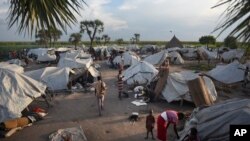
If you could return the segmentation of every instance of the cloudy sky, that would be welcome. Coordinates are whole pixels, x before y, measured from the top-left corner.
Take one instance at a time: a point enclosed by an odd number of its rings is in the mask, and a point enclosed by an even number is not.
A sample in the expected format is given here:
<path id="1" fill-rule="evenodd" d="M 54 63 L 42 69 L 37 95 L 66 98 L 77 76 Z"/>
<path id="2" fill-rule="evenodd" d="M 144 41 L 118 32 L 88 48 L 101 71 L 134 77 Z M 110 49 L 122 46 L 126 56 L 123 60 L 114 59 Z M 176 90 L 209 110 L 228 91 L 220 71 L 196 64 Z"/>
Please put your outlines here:
<path id="1" fill-rule="evenodd" d="M 219 24 L 221 14 L 226 7 L 222 7 L 211 9 L 219 0 L 85 0 L 89 6 L 84 6 L 84 10 L 81 11 L 81 16 L 77 16 L 79 22 L 83 20 L 88 20 L 99 19 L 104 22 L 104 27 L 105 29 L 103 34 L 108 34 L 112 40 L 122 38 L 125 40 L 129 40 L 135 33 L 139 33 L 141 35 L 140 40 L 167 41 L 175 34 L 181 41 L 198 41 L 199 37 L 211 34 L 217 37 L 217 33 L 211 33 L 215 27 Z M 8 0 L 0 0 L 0 41 L 27 41 L 34 40 L 36 38 L 17 34 L 15 27 L 8 29 L 6 21 L 6 18 L 8 14 L 8 9 L 9 5 Z M 79 24 L 76 24 L 72 29 L 68 29 L 68 32 L 60 39 L 63 41 L 67 41 L 71 33 L 75 32 L 79 32 Z M 223 40 L 226 35 L 222 35 L 216 40 Z M 83 35 L 83 40 L 88 40 L 87 34 Z"/>

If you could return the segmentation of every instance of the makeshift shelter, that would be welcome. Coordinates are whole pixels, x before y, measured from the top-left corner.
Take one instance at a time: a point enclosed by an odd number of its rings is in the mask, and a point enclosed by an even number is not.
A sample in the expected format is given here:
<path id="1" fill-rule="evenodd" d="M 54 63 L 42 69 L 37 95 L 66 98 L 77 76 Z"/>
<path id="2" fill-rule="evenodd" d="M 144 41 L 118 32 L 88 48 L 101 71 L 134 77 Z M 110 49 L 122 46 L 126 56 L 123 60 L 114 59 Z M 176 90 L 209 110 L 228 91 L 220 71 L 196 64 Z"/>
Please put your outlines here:
<path id="1" fill-rule="evenodd" d="M 244 80 L 244 70 L 239 68 L 243 67 L 242 66 L 242 64 L 240 64 L 237 60 L 231 63 L 226 65 L 224 64 L 219 64 L 213 69 L 206 74 L 216 80 L 225 84 L 231 84 L 239 82 Z"/>
<path id="2" fill-rule="evenodd" d="M 54 61 L 56 60 L 55 50 L 52 48 L 37 48 L 35 49 L 30 49 L 27 54 L 28 56 L 32 57 L 37 61 L 41 62 Z"/>
<path id="3" fill-rule="evenodd" d="M 180 51 L 183 57 L 185 57 L 185 59 L 193 59 L 197 58 L 197 49 L 195 48 L 182 48 Z"/>
<path id="4" fill-rule="evenodd" d="M 7 61 L 9 62 L 7 63 L 11 64 L 15 64 L 19 66 L 25 66 L 27 64 L 21 60 L 17 59 L 12 59 Z"/>
<path id="5" fill-rule="evenodd" d="M 140 49 L 138 45 L 136 44 L 130 44 L 128 45 L 124 48 L 128 51 L 138 51 Z"/>
<path id="6" fill-rule="evenodd" d="M 129 85 L 138 84 L 138 85 L 150 83 L 149 82 L 158 74 L 158 70 L 155 69 L 155 67 L 147 62 L 143 61 L 138 62 L 138 63 L 131 66 L 127 69 L 125 70 L 123 74 L 124 76 L 123 80 Z"/>
<path id="7" fill-rule="evenodd" d="M 24 72 L 24 68 L 21 66 L 15 64 L 11 64 L 7 62 L 0 62 L 0 68 L 6 69 L 9 70 L 19 73 L 23 73 Z"/>
<path id="8" fill-rule="evenodd" d="M 166 48 L 178 47 L 183 48 L 183 46 L 179 39 L 174 35 L 170 41 L 166 44 L 165 48 L 168 49 Z"/>
<path id="9" fill-rule="evenodd" d="M 93 59 L 91 58 L 87 59 L 83 59 L 75 58 L 77 59 L 65 58 L 60 58 L 59 62 L 58 62 L 57 66 L 61 68 L 68 67 L 72 69 L 77 68 L 89 68 L 93 63 Z"/>
<path id="10" fill-rule="evenodd" d="M 210 51 L 206 49 L 208 48 L 204 47 L 200 47 L 196 50 L 200 53 L 201 53 L 201 54 L 204 58 L 204 59 L 208 60 L 206 59 L 217 59 L 218 56 L 217 51 Z"/>
<path id="11" fill-rule="evenodd" d="M 244 50 L 238 49 L 234 49 L 223 53 L 221 56 L 221 59 L 222 57 L 223 61 L 228 62 L 233 61 L 231 60 L 236 59 L 240 60 L 243 56 L 245 52 Z"/>
<path id="12" fill-rule="evenodd" d="M 191 80 L 198 78 L 198 74 L 196 74 L 190 71 L 183 71 L 179 73 L 175 72 L 176 73 L 170 73 L 167 79 L 167 83 L 166 83 L 165 87 L 162 92 L 163 97 L 167 100 L 167 102 L 177 101 L 183 99 L 187 101 L 193 101 L 191 97 L 189 92 L 189 88 L 187 84 L 188 81 Z M 211 79 L 207 77 L 204 76 L 203 78 L 205 82 L 205 84 L 208 89 L 209 93 L 213 100 L 214 101 L 215 101 L 217 97 L 217 93 L 214 85 Z"/>
<path id="13" fill-rule="evenodd" d="M 169 53 L 170 58 L 170 62 L 174 64 L 181 65 L 179 64 L 184 64 L 184 60 L 183 59 L 179 53 L 175 51 Z"/>
<path id="14" fill-rule="evenodd" d="M 140 52 L 142 53 L 155 52 L 157 50 L 157 46 L 155 45 L 145 45 L 141 48 Z"/>
<path id="15" fill-rule="evenodd" d="M 180 139 L 180 140 L 184 140 L 183 139 L 186 135 L 190 133 L 190 129 L 193 128 L 193 127 L 197 129 L 199 137 L 201 141 L 229 141 L 230 139 L 230 125 L 249 125 L 250 123 L 250 100 L 248 99 L 229 99 L 231 100 L 224 101 L 215 105 L 205 108 L 198 108 L 194 109 L 192 114 L 191 114 L 190 118 L 186 123 L 184 128 L 185 129 L 180 132 L 179 131 Z"/>
<path id="16" fill-rule="evenodd" d="M 153 65 L 158 66 L 162 64 L 166 59 L 168 56 L 168 54 L 166 50 L 162 50 L 162 51 L 149 56 L 144 59 L 144 61 L 145 61 Z"/>
<path id="17" fill-rule="evenodd" d="M 45 93 L 46 87 L 45 85 L 29 77 L 19 73 L 5 69 L 0 68 L 0 122 L 10 119 L 21 117 L 21 112 L 36 98 L 40 96 Z"/>
<path id="18" fill-rule="evenodd" d="M 122 63 L 122 59 L 125 61 L 124 62 L 124 66 L 130 66 L 135 64 L 139 62 L 140 61 L 140 57 L 138 56 L 133 52 L 124 52 L 122 55 L 122 58 L 121 57 L 121 56 L 116 56 L 113 61 L 114 64 L 118 64 Z"/>
<path id="19" fill-rule="evenodd" d="M 25 75 L 30 77 L 38 81 L 42 82 L 46 84 L 50 90 L 59 90 L 68 89 L 67 84 L 68 86 L 69 78 L 70 73 L 75 73 L 69 68 L 64 68 L 50 67 L 46 67 L 41 69 L 30 71 L 24 73 Z"/>

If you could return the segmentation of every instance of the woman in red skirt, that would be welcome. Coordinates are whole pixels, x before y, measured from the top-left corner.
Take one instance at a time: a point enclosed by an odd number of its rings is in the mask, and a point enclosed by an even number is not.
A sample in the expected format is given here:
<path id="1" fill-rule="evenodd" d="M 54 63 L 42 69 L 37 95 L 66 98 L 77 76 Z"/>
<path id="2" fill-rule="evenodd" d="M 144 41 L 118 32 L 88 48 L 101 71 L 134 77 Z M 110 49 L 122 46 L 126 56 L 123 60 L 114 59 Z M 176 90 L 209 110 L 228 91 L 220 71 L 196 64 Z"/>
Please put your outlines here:
<path id="1" fill-rule="evenodd" d="M 171 124 L 175 125 L 173 126 L 178 140 L 179 138 L 179 136 L 177 131 L 176 126 L 178 122 L 178 120 L 181 120 L 186 116 L 182 113 L 180 113 L 176 111 L 171 110 L 167 110 L 163 112 L 158 116 L 157 123 L 157 138 L 162 141 L 166 141 L 167 139 L 167 130 L 169 125 Z"/>

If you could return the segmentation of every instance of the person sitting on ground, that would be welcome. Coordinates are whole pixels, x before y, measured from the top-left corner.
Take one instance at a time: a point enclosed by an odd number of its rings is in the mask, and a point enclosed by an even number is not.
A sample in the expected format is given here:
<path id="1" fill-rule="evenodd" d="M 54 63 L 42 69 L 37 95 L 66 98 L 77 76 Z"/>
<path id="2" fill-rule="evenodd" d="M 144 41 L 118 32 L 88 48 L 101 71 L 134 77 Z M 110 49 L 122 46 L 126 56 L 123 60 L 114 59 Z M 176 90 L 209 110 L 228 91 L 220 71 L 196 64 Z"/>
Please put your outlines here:
<path id="1" fill-rule="evenodd" d="M 185 119 L 183 118 L 185 117 L 184 113 L 179 112 L 172 110 L 167 110 L 163 112 L 158 116 L 157 121 L 157 135 L 158 139 L 162 141 L 166 141 L 167 139 L 167 130 L 170 124 L 171 124 L 175 125 L 173 127 L 175 133 L 177 137 L 178 140 L 179 138 L 179 137 L 176 126 L 177 126 L 179 120 Z"/>
<path id="2" fill-rule="evenodd" d="M 149 112 L 149 114 L 146 118 L 146 122 L 147 136 L 146 135 L 145 139 L 149 139 L 148 138 L 149 131 L 151 133 L 153 141 L 155 139 L 153 133 L 154 126 L 155 122 L 155 117 L 153 116 L 153 112 L 152 108 Z"/>

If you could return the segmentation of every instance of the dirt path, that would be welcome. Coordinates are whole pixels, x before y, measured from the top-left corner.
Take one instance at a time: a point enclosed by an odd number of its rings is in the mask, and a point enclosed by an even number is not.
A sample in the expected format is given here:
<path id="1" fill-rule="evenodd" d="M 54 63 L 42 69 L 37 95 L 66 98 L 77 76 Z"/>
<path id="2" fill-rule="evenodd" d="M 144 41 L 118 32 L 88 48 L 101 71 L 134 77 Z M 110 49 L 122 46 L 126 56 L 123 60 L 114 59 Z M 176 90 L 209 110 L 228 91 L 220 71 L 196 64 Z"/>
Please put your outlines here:
<path id="1" fill-rule="evenodd" d="M 190 111 L 194 108 L 192 104 L 188 103 L 184 103 L 184 104 L 181 108 L 178 102 L 169 104 L 165 101 L 151 103 L 147 106 L 137 107 L 131 104 L 134 99 L 132 94 L 129 98 L 124 99 L 120 101 L 117 94 L 116 81 L 117 70 L 109 69 L 104 62 L 100 62 L 101 66 L 102 66 L 101 71 L 104 80 L 108 86 L 108 93 L 105 98 L 105 103 L 104 107 L 103 116 L 99 117 L 98 115 L 97 102 L 94 93 L 87 93 L 81 92 L 70 94 L 59 94 L 55 97 L 54 102 L 54 106 L 48 110 L 49 114 L 46 116 L 45 120 L 40 121 L 36 123 L 31 127 L 27 127 L 16 133 L 10 137 L 5 139 L 0 139 L 3 141 L 47 141 L 50 134 L 61 128 L 66 128 L 71 127 L 82 126 L 83 129 L 89 141 L 137 141 L 144 140 L 145 134 L 145 112 L 149 109 L 153 108 L 155 117 L 161 112 L 165 109 L 172 109 L 184 111 Z M 133 112 L 139 112 L 141 117 L 139 121 L 132 124 L 128 121 L 128 116 Z M 169 129 L 170 136 L 169 139 L 172 140 L 173 136 L 172 128 Z M 44 106 L 44 103 L 36 102 L 37 103 Z M 156 131 L 154 134 L 156 135 Z"/>

